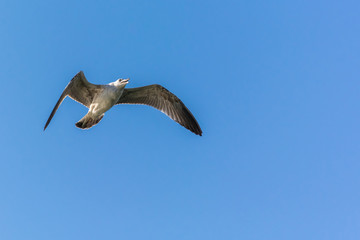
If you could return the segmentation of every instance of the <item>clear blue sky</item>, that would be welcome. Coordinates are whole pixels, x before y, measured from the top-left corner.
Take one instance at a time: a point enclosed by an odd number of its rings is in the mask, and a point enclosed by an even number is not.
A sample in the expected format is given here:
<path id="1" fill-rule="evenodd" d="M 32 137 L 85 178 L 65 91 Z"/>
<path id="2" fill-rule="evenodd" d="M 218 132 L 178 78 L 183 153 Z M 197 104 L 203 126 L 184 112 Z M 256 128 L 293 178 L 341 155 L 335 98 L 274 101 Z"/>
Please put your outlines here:
<path id="1" fill-rule="evenodd" d="M 1 95 L 0 145 L 0 239 L 9 240 L 111 239 L 232 240 L 249 239 L 253 240 L 360 239 L 360 95 L 360 28 L 360 1 L 170 1 L 164 0 L 136 1 L 24 1 L 2 0 L 0 4 L 0 63 Z M 73 125 L 88 111 L 85 107 L 67 98 L 44 133 L 42 128 L 67 82 L 81 69 L 91 83 L 105 84 L 121 77 L 131 79 L 128 88 L 159 83 L 181 98 L 196 117 L 203 131 L 203 137 L 196 136 L 169 119 L 159 111 L 145 106 L 118 106 L 109 111 L 99 125 L 87 131 L 80 130 Z"/>

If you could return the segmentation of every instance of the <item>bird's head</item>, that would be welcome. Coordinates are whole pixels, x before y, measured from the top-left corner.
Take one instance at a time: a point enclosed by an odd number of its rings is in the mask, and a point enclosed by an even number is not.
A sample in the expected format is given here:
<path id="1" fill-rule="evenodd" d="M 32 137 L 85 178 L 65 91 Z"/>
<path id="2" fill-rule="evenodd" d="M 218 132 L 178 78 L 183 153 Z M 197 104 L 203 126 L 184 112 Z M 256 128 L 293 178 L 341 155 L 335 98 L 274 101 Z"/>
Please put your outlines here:
<path id="1" fill-rule="evenodd" d="M 120 78 L 118 79 L 114 82 L 115 87 L 116 86 L 124 86 L 129 83 L 129 78 L 125 79 Z"/>

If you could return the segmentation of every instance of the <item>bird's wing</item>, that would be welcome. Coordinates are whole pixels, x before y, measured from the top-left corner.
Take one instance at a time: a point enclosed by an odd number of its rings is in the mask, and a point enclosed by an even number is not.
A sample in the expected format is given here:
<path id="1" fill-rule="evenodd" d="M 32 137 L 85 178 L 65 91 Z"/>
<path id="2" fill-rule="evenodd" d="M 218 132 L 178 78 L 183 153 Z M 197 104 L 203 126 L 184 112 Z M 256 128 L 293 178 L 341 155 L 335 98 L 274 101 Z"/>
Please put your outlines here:
<path id="1" fill-rule="evenodd" d="M 101 89 L 101 85 L 95 85 L 88 82 L 84 75 L 83 71 L 81 71 L 75 75 L 66 87 L 60 97 L 52 111 L 45 125 L 44 130 L 45 130 L 62 102 L 65 98 L 67 96 L 80 103 L 87 107 L 89 107 L 92 102 L 94 97 Z"/>
<path id="2" fill-rule="evenodd" d="M 202 131 L 199 125 L 196 120 L 192 114 L 182 102 L 180 99 L 163 87 L 157 84 L 136 88 L 125 89 L 117 104 L 141 104 L 151 106 L 163 112 L 173 120 L 198 135 L 202 136 Z"/>

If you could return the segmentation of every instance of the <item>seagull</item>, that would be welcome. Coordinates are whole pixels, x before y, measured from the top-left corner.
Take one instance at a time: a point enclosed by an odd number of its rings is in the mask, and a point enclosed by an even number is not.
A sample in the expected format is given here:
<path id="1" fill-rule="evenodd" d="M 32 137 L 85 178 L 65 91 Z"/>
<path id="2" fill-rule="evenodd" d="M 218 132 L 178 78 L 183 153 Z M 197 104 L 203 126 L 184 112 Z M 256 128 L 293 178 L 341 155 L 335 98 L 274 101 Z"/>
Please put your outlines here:
<path id="1" fill-rule="evenodd" d="M 141 87 L 124 89 L 129 82 L 129 79 L 119 79 L 106 85 L 98 85 L 88 82 L 82 70 L 75 75 L 66 87 L 60 97 L 52 111 L 45 125 L 44 132 L 63 100 L 68 96 L 72 99 L 84 105 L 89 109 L 86 115 L 75 124 L 77 128 L 88 129 L 99 123 L 104 116 L 105 112 L 107 111 L 115 105 L 122 104 L 136 104 L 147 105 L 155 108 L 164 113 L 173 120 L 197 135 L 202 135 L 202 130 L 192 114 L 179 98 L 160 85 L 156 84 Z"/>

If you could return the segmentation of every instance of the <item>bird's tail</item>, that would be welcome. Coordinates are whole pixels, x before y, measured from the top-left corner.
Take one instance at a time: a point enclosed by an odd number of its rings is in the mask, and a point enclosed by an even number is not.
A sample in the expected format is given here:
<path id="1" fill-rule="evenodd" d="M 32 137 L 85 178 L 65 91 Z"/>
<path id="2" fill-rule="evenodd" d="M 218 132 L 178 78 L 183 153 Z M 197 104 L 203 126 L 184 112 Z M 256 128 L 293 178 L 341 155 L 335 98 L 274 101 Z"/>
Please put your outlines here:
<path id="1" fill-rule="evenodd" d="M 96 118 L 95 118 L 92 116 L 85 115 L 82 119 L 75 124 L 77 128 L 86 129 L 90 128 L 95 125 L 99 123 L 103 117 L 105 115 L 103 114 Z"/>

